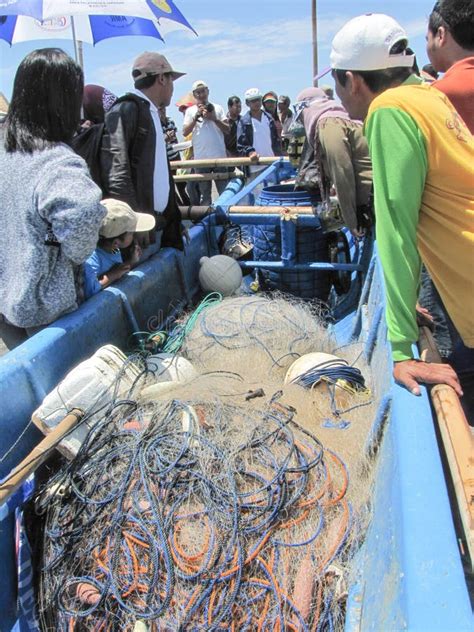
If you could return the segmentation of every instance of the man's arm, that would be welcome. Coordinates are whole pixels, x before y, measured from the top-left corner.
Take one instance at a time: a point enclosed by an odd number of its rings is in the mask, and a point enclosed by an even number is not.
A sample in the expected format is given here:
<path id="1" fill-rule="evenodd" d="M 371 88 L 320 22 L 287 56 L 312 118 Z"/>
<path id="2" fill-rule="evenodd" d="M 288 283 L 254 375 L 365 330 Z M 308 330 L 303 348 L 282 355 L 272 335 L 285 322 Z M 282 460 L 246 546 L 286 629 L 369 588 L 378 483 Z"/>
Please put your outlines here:
<path id="1" fill-rule="evenodd" d="M 101 172 L 105 196 L 109 196 L 120 199 L 128 203 L 134 209 L 138 208 L 135 191 L 133 183 L 129 158 L 131 145 L 138 125 L 138 107 L 134 102 L 119 104 L 106 114 L 104 134 L 102 139 L 100 156 L 101 166 Z"/>
<path id="2" fill-rule="evenodd" d="M 418 328 L 416 320 L 416 311 L 421 265 L 421 260 L 417 247 L 417 230 L 419 214 L 428 166 L 424 137 L 414 121 L 408 114 L 394 108 L 383 108 L 375 111 L 367 120 L 365 129 L 373 165 L 377 243 L 384 274 L 387 301 L 386 312 L 389 339 L 392 349 L 395 379 L 416 395 L 420 394 L 418 383 L 445 383 L 451 385 L 460 396 L 462 392 L 455 371 L 448 365 L 430 364 L 413 359 L 412 346 L 418 339 Z"/>
<path id="3" fill-rule="evenodd" d="M 225 114 L 222 108 L 220 108 L 215 110 L 215 122 L 217 126 L 224 135 L 228 135 L 230 131 L 230 125 L 225 116 Z"/>
<path id="4" fill-rule="evenodd" d="M 88 258 L 95 249 L 99 235 L 99 229 L 106 212 L 105 207 L 100 204 L 101 194 L 100 190 L 91 179 L 84 161 L 71 151 L 71 155 L 66 157 L 56 164 L 54 169 L 45 170 L 35 190 L 36 203 L 42 217 L 50 226 L 55 239 L 60 243 L 62 254 L 75 264 L 81 264 Z"/>
<path id="5" fill-rule="evenodd" d="M 182 131 L 184 137 L 186 137 L 193 132 L 195 126 L 199 116 L 200 112 L 198 108 L 194 113 L 194 108 L 188 108 L 185 113 L 185 116 Z"/>
<path id="6" fill-rule="evenodd" d="M 412 358 L 411 345 L 418 340 L 418 329 L 416 321 L 416 304 L 418 295 L 421 261 L 417 246 L 417 226 L 427 170 L 427 156 L 423 137 L 413 119 L 405 113 L 392 107 L 375 111 L 367 120 L 365 132 L 368 140 L 373 167 L 376 221 L 376 233 L 379 254 L 383 267 L 387 300 L 386 314 L 389 336 L 395 361 Z"/>
<path id="7" fill-rule="evenodd" d="M 225 118 L 225 114 L 223 110 L 220 106 L 214 106 L 214 108 L 211 112 L 204 108 L 201 111 L 203 119 L 211 121 L 215 123 L 218 128 L 224 135 L 229 133 L 230 128 L 228 123 Z"/>

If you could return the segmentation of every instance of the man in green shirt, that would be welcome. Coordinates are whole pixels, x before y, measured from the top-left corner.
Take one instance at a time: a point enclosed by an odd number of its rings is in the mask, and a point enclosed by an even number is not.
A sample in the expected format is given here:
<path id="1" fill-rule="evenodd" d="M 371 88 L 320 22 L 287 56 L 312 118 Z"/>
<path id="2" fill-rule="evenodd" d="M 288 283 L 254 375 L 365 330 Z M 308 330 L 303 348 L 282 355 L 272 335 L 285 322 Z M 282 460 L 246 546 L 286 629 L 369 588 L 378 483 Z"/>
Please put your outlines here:
<path id="1" fill-rule="evenodd" d="M 424 363 L 413 358 L 412 347 L 418 338 L 415 308 L 418 296 L 421 262 L 425 262 L 460 337 L 460 355 L 453 363 L 461 375 L 465 370 L 472 375 L 474 364 L 474 304 L 468 305 L 473 288 L 469 266 L 473 250 L 472 214 L 474 210 L 472 182 L 473 139 L 453 108 L 435 89 L 420 85 L 403 85 L 411 76 L 414 57 L 407 53 L 407 35 L 397 22 L 387 15 L 373 14 L 353 19 L 342 28 L 333 40 L 331 61 L 337 94 L 352 118 L 365 119 L 365 130 L 373 162 L 377 242 L 385 279 L 388 334 L 392 348 L 395 379 L 416 395 L 420 394 L 419 383 L 447 383 L 461 396 L 463 392 L 457 374 L 450 365 Z"/>

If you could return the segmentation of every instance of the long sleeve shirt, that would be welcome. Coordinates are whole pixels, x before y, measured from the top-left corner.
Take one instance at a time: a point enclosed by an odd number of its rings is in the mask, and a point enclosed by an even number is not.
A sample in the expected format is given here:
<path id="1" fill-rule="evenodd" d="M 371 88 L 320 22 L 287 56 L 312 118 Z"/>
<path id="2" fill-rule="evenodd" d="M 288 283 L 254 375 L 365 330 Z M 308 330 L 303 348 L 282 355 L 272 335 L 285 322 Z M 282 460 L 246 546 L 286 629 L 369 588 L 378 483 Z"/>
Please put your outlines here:
<path id="1" fill-rule="evenodd" d="M 447 310 L 465 344 L 474 347 L 474 145 L 472 136 L 448 99 L 436 89 L 425 85 L 406 85 L 383 92 L 371 104 L 365 126 L 373 167 L 377 242 L 384 273 L 387 300 L 386 315 L 389 336 L 395 361 L 412 358 L 411 346 L 418 338 L 415 307 L 417 301 L 421 263 L 425 263 Z"/>
<path id="2" fill-rule="evenodd" d="M 5 175 L 0 180 L 0 197 L 2 201 L 2 229 L 0 233 L 0 249 L 2 253 L 2 264 L 0 268 L 0 311 L 10 323 L 19 327 L 33 327 L 49 324 L 60 316 L 77 308 L 75 277 L 78 266 L 84 262 L 96 247 L 100 224 L 107 211 L 100 203 L 101 191 L 91 179 L 85 162 L 66 144 L 58 144 L 53 147 L 31 153 L 7 152 L 0 147 L 0 172 Z"/>

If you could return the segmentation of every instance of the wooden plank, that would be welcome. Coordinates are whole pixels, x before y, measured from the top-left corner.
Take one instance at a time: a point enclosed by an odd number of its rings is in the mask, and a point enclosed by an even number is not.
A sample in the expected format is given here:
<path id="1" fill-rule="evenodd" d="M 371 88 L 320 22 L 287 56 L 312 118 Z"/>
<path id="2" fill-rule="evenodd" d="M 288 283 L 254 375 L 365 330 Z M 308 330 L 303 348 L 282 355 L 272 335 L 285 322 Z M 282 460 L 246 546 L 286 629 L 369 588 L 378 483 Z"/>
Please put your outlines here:
<path id="1" fill-rule="evenodd" d="M 225 180 L 229 180 L 237 176 L 236 175 L 235 172 L 225 173 L 219 173 L 199 174 L 190 174 L 174 175 L 173 178 L 175 182 L 191 182 Z"/>
<path id="2" fill-rule="evenodd" d="M 192 160 L 172 161 L 170 164 L 172 170 L 180 168 L 205 168 L 228 167 L 259 165 L 271 165 L 276 161 L 281 160 L 285 162 L 289 161 L 289 157 L 274 156 L 269 157 L 261 157 L 256 161 L 243 157 L 230 158 L 208 159 Z"/>
<path id="3" fill-rule="evenodd" d="M 46 438 L 41 441 L 2 482 L 0 486 L 0 505 L 6 502 L 10 497 L 28 477 L 32 473 L 46 460 L 52 450 L 58 447 L 59 441 L 73 429 L 79 422 L 84 415 L 83 411 L 74 408 L 57 426 L 57 427 L 48 434 Z"/>
<path id="4" fill-rule="evenodd" d="M 261 214 L 266 215 L 270 215 L 270 214 L 287 216 L 308 215 L 316 215 L 315 209 L 311 206 L 245 206 L 235 205 L 228 208 L 230 214 L 252 214 L 257 215 Z"/>
<path id="5" fill-rule="evenodd" d="M 470 556 L 471 564 L 474 564 L 474 438 L 458 397 L 454 390 L 448 385 L 440 384 L 433 387 L 431 391 L 431 397 L 436 413 L 437 421 L 452 479 L 456 498 Z M 420 332 L 419 345 L 421 358 L 428 362 L 442 362 L 431 332 L 427 327 L 421 327 Z"/>

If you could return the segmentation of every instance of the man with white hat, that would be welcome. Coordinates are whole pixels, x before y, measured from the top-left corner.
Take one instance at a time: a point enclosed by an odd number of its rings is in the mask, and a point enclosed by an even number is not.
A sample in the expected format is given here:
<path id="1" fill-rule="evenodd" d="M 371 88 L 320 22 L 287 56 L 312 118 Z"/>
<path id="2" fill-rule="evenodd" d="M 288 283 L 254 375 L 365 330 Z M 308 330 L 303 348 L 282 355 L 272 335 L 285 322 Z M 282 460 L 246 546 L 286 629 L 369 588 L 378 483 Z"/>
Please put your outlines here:
<path id="1" fill-rule="evenodd" d="M 269 156 L 281 155 L 281 145 L 274 119 L 266 112 L 262 108 L 262 94 L 258 88 L 250 88 L 244 93 L 246 104 L 249 109 L 244 116 L 240 120 L 237 132 L 237 149 L 240 155 L 248 157 L 253 161 L 257 162 L 260 156 L 268 157 Z M 249 170 L 254 176 L 259 172 L 267 167 L 264 165 L 260 166 L 252 165 Z"/>
<path id="2" fill-rule="evenodd" d="M 331 64 L 338 96 L 352 118 L 365 120 L 365 130 L 373 165 L 377 242 L 384 273 L 387 299 L 386 316 L 394 363 L 394 378 L 415 394 L 420 394 L 418 383 L 448 383 L 461 395 L 465 390 L 464 406 L 472 406 L 474 361 L 474 292 L 472 271 L 474 236 L 472 221 L 474 206 L 472 163 L 474 148 L 472 136 L 449 101 L 436 89 L 427 85 L 402 85 L 411 74 L 413 55 L 406 54 L 407 34 L 391 16 L 370 13 L 351 20 L 337 33 L 332 43 Z M 459 341 L 449 360 L 457 373 L 448 365 L 424 363 L 413 359 L 412 346 L 418 339 L 416 310 L 420 273 L 422 261 L 428 270 L 459 336 Z"/>
<path id="3" fill-rule="evenodd" d="M 205 81 L 199 80 L 193 83 L 192 92 L 197 104 L 186 109 L 183 126 L 183 136 L 186 137 L 192 133 L 194 160 L 207 159 L 217 159 L 226 157 L 225 134 L 229 134 L 229 128 L 223 106 L 209 102 L 209 89 Z M 200 205 L 209 206 L 212 200 L 212 181 L 199 181 L 200 199 Z M 227 173 L 227 168 L 195 168 L 193 172 L 202 174 L 217 173 Z M 215 180 L 216 187 L 220 195 L 227 185 L 227 180 Z"/>
<path id="4" fill-rule="evenodd" d="M 129 204 L 134 211 L 148 213 L 155 217 L 157 231 L 162 230 L 161 245 L 183 249 L 181 216 L 176 202 L 174 184 L 168 161 L 162 126 L 160 121 L 159 108 L 169 106 L 172 97 L 175 80 L 185 74 L 174 70 L 164 55 L 153 52 L 144 52 L 133 63 L 132 74 L 135 89 L 126 94 L 107 114 L 101 148 L 101 168 L 104 192 L 107 197 L 119 199 Z M 142 233 L 139 244 L 146 247 L 149 242 L 155 242 L 156 234 L 153 229 L 149 234 Z"/>

